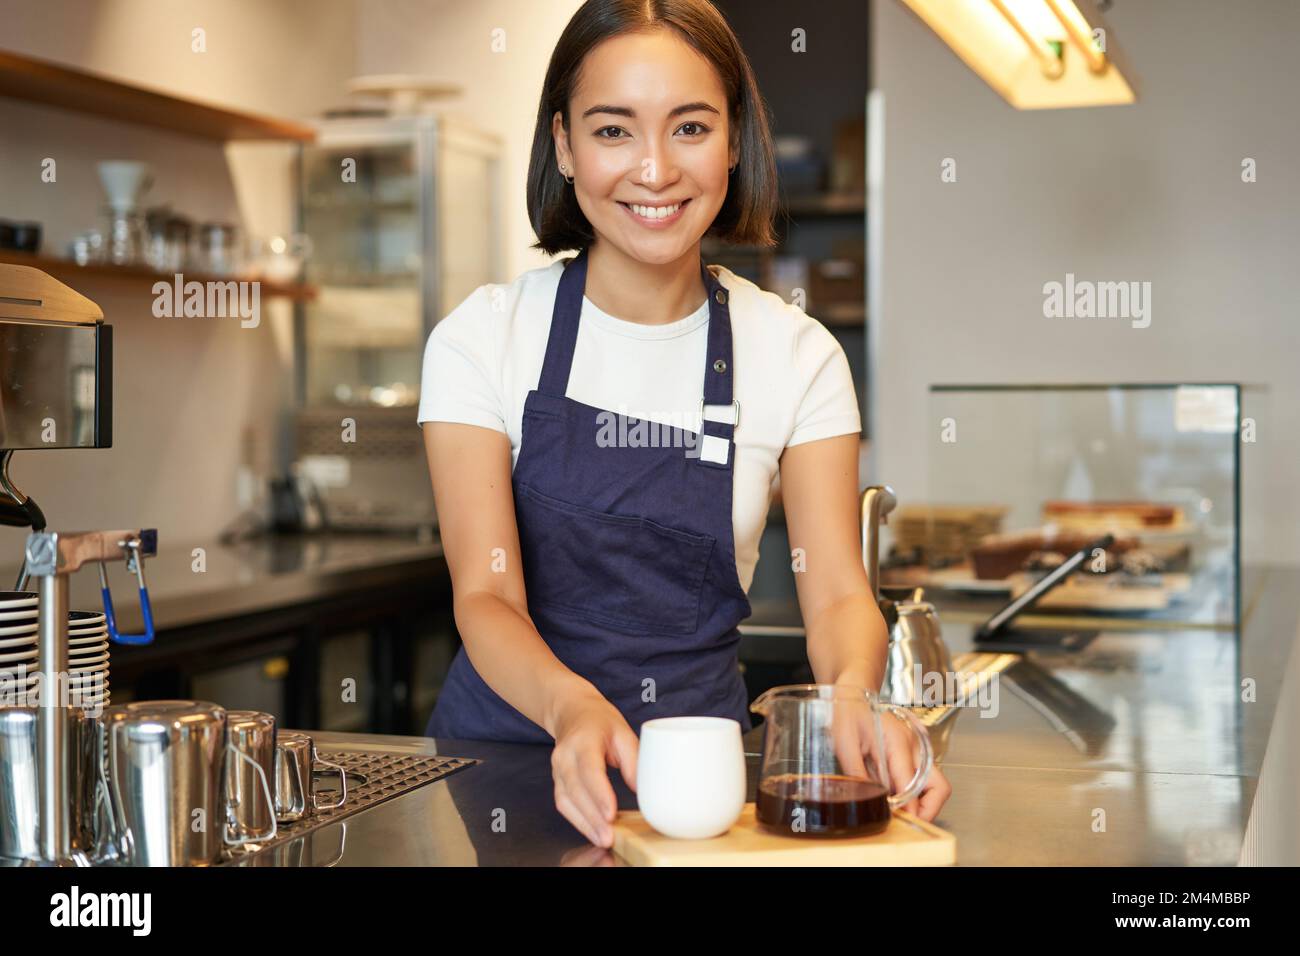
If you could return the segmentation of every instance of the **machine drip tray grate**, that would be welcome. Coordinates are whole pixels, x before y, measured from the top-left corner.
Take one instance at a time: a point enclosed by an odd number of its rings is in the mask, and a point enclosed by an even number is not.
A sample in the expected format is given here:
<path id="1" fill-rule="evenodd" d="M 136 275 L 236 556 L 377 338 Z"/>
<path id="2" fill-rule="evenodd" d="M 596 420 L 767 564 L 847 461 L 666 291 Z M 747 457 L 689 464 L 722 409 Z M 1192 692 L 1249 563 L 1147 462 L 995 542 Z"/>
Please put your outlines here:
<path id="1" fill-rule="evenodd" d="M 348 792 L 345 804 L 337 809 L 323 807 L 306 819 L 280 824 L 275 839 L 229 850 L 222 864 L 235 864 L 279 847 L 309 833 L 478 763 L 476 759 L 373 751 L 333 751 L 321 750 L 317 753 L 324 760 L 342 767 L 347 775 Z M 314 793 L 327 803 L 337 798 L 337 774 L 330 769 L 314 772 Z"/>

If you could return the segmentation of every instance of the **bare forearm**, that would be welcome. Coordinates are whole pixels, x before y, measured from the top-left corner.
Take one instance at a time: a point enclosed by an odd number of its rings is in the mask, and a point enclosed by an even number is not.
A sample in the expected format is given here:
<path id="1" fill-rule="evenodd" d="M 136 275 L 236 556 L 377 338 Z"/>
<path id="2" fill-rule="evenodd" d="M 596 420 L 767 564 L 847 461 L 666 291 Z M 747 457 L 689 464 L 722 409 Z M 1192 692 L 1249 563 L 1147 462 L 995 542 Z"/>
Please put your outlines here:
<path id="1" fill-rule="evenodd" d="M 874 691 L 880 688 L 884 675 L 888 638 L 884 621 L 871 594 L 866 591 L 852 594 L 827 606 L 809 620 L 806 625 L 808 655 L 816 680 L 821 683 L 849 683 L 866 687 Z"/>
<path id="2" fill-rule="evenodd" d="M 587 694 L 600 695 L 595 686 L 565 666 L 554 654 L 525 614 L 500 596 L 489 592 L 477 592 L 455 600 L 455 618 L 468 656 L 475 669 L 492 690 L 513 707 L 554 736 L 558 709 L 565 702 Z"/>

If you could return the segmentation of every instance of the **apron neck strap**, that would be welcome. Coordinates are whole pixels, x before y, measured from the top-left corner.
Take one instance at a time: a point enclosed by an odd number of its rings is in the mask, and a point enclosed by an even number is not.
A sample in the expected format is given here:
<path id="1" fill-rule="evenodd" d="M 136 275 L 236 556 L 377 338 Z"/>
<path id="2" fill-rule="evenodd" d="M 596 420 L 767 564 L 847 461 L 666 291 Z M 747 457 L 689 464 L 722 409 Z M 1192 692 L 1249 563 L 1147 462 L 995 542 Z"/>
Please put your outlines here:
<path id="1" fill-rule="evenodd" d="M 583 249 L 577 257 L 567 263 L 561 275 L 554 304 L 547 346 L 538 386 L 539 391 L 560 398 L 565 397 L 576 342 L 585 286 L 588 259 L 587 250 Z"/>
<path id="2" fill-rule="evenodd" d="M 710 314 L 703 395 L 704 405 L 731 405 L 733 400 L 733 370 L 732 337 L 729 310 L 729 293 L 701 260 L 702 275 L 707 292 Z"/>

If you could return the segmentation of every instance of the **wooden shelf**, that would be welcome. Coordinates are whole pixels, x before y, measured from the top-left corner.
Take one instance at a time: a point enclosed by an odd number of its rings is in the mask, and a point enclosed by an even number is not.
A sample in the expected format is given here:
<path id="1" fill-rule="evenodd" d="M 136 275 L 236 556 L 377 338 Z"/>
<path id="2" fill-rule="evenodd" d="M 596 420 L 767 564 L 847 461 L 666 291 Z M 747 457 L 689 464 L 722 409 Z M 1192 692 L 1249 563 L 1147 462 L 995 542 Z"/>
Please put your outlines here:
<path id="1" fill-rule="evenodd" d="M 93 264 L 81 266 L 69 260 L 40 255 L 33 255 L 12 250 L 0 250 L 0 263 L 34 267 L 76 288 L 77 284 L 85 281 L 98 282 L 102 281 L 125 282 L 152 287 L 153 283 L 172 280 L 171 274 L 157 272 L 146 266 L 120 266 L 108 264 Z M 310 285 L 279 282 L 261 279 L 259 296 L 264 299 L 283 298 L 306 301 L 316 298 L 317 289 Z M 242 276 L 218 276 L 182 271 L 184 281 L 239 281 L 246 278 Z"/>
<path id="2" fill-rule="evenodd" d="M 0 51 L 0 96 L 33 102 L 118 121 L 221 142 L 241 140 L 315 141 L 315 132 L 310 126 L 298 122 L 239 112 L 145 88 L 131 85 L 100 75 L 6 51 Z"/>

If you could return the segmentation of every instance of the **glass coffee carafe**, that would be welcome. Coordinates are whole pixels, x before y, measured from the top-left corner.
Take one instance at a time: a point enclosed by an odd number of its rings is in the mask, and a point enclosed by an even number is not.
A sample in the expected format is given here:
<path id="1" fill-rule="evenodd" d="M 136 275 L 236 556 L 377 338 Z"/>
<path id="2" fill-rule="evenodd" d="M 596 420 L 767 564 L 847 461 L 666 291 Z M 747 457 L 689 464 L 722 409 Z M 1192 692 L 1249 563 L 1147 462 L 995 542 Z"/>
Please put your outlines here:
<path id="1" fill-rule="evenodd" d="M 883 703 L 868 689 L 841 685 L 806 684 L 776 687 L 764 692 L 750 707 L 765 718 L 763 755 L 755 810 L 759 822 L 771 830 L 797 836 L 861 836 L 881 831 L 888 826 L 893 809 L 910 803 L 920 792 L 934 764 L 928 732 L 918 718 L 904 707 Z M 912 780 L 897 795 L 890 792 L 887 744 L 882 719 L 893 714 L 916 736 L 920 754 Z"/>

